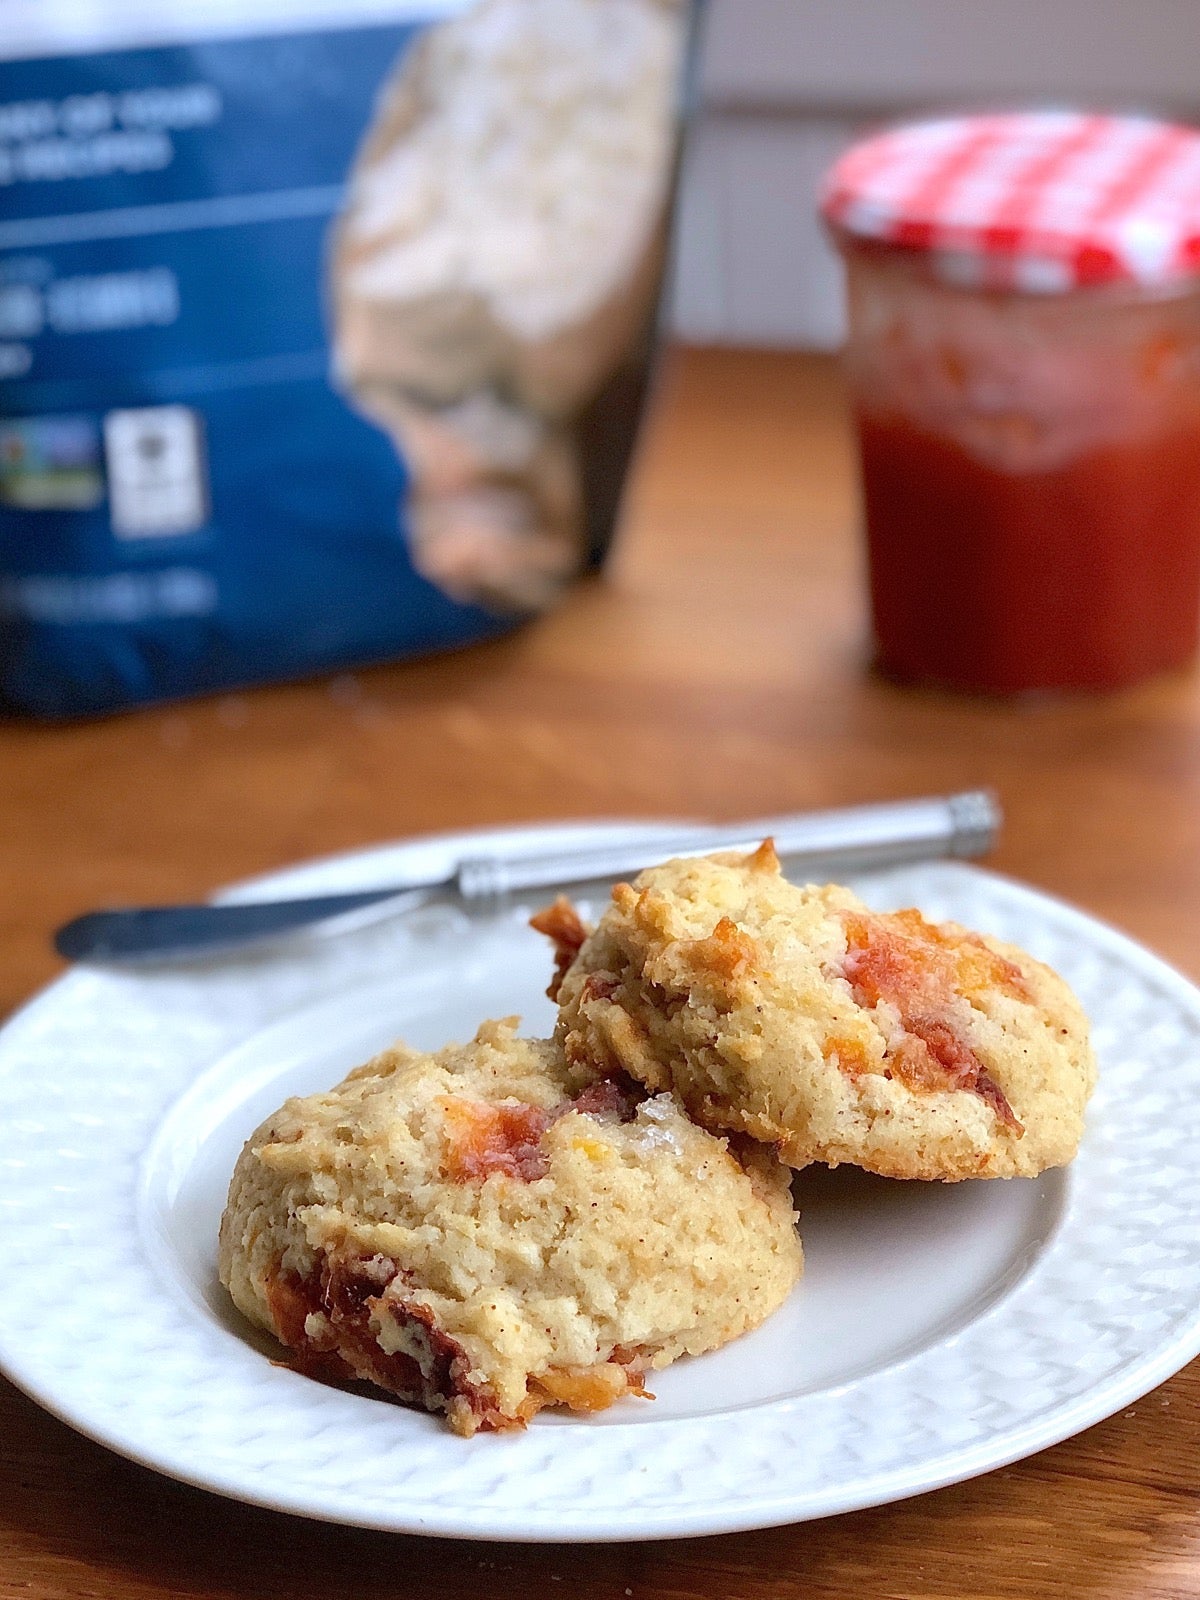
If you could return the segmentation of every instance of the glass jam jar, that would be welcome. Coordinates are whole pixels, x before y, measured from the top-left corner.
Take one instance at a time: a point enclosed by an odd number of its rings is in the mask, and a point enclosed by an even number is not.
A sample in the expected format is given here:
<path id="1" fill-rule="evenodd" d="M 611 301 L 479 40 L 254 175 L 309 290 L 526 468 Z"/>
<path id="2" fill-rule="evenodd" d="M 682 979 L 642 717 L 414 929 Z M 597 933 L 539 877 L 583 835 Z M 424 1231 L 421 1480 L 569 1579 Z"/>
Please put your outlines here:
<path id="1" fill-rule="evenodd" d="M 1146 120 L 1038 114 L 946 120 L 897 130 L 850 151 L 830 177 L 824 206 L 847 266 L 849 325 L 847 363 L 860 443 L 876 654 L 880 668 L 904 680 L 988 692 L 1117 688 L 1194 660 L 1200 625 L 1200 133 Z"/>

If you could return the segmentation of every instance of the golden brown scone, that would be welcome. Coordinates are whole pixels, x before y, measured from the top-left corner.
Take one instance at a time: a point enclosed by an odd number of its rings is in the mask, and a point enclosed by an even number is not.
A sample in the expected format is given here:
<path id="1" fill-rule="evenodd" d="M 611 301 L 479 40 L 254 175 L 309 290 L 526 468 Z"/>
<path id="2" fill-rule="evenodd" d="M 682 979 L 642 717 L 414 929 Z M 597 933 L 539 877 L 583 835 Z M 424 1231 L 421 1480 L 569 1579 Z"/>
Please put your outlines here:
<path id="1" fill-rule="evenodd" d="M 890 1177 L 953 1180 L 975 1177 L 1031 1176 L 1074 1157 L 1095 1075 L 1085 1016 L 1069 988 L 1054 972 L 1022 951 L 951 924 L 931 925 L 916 910 L 874 914 L 848 889 L 788 884 L 769 842 L 749 856 L 724 855 L 667 862 L 618 887 L 596 930 L 588 935 L 563 901 L 534 919 L 557 943 L 560 969 L 551 993 L 560 1003 L 559 1039 L 569 1060 L 627 1072 L 653 1091 L 674 1090 L 694 1118 L 709 1129 L 739 1131 L 776 1146 L 791 1165 L 851 1163 Z"/>
<path id="2" fill-rule="evenodd" d="M 473 1042 L 428 1056 L 398 1045 L 360 1068 L 329 1093 L 290 1100 L 251 1137 L 236 1165 L 220 1236 L 220 1276 L 241 1311 L 296 1352 L 297 1364 L 319 1377 L 367 1379 L 405 1400 L 443 1411 L 457 1433 L 521 1426 L 545 1405 L 597 1411 L 628 1393 L 643 1394 L 643 1375 L 683 1355 L 714 1349 L 759 1323 L 782 1303 L 801 1273 L 786 1167 L 749 1142 L 739 1153 L 689 1121 L 673 1097 L 599 1079 L 590 1068 L 568 1064 L 553 1042 L 517 1039 L 510 1021 L 484 1024 Z"/>

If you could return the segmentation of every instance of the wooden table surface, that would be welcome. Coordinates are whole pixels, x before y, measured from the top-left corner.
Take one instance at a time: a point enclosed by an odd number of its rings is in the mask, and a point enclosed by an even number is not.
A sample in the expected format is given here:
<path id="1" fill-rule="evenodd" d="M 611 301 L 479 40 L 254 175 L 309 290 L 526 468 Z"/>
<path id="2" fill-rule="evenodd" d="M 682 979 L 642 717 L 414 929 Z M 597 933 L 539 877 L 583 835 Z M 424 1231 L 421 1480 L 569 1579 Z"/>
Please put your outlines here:
<path id="1" fill-rule="evenodd" d="M 421 831 L 514 820 L 623 814 L 727 817 L 993 784 L 1009 820 L 993 864 L 1110 918 L 1200 978 L 1200 680 L 1194 674 L 1113 697 L 1010 706 L 904 691 L 867 675 L 851 449 L 839 386 L 829 364 L 810 358 L 692 351 L 668 364 L 621 545 L 605 579 L 581 586 L 558 613 L 503 641 L 449 658 L 223 697 L 67 728 L 0 725 L 0 1008 L 12 1008 L 57 972 L 47 937 L 57 922 L 96 903 L 195 897 L 224 881 L 309 856 Z M 817 1597 L 1200 1596 L 1200 1363 L 1113 1419 L 1025 1463 L 898 1506 L 768 1532 L 657 1544 L 531 1548 L 408 1539 L 329 1527 L 245 1507 L 156 1477 L 78 1436 L 0 1384 L 0 1596 L 240 1596 L 324 1600 L 350 1595 L 454 1597 Z"/>

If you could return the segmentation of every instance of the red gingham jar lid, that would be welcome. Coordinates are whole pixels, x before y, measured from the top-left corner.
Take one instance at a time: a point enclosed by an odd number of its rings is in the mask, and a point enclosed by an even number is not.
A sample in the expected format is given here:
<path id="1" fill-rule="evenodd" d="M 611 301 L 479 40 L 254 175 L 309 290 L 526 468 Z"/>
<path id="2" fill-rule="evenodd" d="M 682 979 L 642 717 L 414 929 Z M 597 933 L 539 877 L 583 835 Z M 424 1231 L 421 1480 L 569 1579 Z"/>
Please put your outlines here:
<path id="1" fill-rule="evenodd" d="M 847 235 L 928 254 L 933 274 L 956 284 L 1044 294 L 1115 282 L 1157 287 L 1200 273 L 1200 130 L 1147 118 L 1060 112 L 1032 112 L 945 118 L 901 126 L 852 146 L 833 167 L 824 184 L 820 209 L 829 225 Z"/>

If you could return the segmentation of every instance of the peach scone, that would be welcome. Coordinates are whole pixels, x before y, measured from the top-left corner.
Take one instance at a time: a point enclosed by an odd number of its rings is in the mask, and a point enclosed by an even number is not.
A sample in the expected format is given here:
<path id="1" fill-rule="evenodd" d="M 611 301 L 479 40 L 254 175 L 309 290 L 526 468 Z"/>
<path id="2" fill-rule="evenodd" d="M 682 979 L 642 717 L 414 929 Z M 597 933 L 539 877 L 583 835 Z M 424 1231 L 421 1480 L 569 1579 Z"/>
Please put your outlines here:
<path id="1" fill-rule="evenodd" d="M 684 1354 L 712 1350 L 757 1325 L 781 1304 L 800 1276 L 802 1260 L 785 1167 L 759 1145 L 715 1136 L 690 1122 L 673 1096 L 598 1075 L 585 1061 L 568 1062 L 554 1042 L 518 1038 L 513 1020 L 485 1024 L 471 1043 L 427 1055 L 397 1045 L 355 1071 L 330 1092 L 290 1100 L 252 1135 L 236 1165 L 220 1235 L 220 1278 L 242 1312 L 289 1347 L 300 1369 L 328 1379 L 364 1378 L 406 1401 L 445 1413 L 456 1432 L 520 1427 L 545 1405 L 591 1412 L 644 1389 L 645 1375 Z"/>
<path id="2" fill-rule="evenodd" d="M 1069 1161 L 1077 1150 L 1095 1071 L 1083 1010 L 1063 980 L 1024 951 L 949 923 L 931 924 L 917 910 L 873 913 L 849 890 L 834 885 L 797 887 L 785 880 L 769 840 L 756 853 L 672 860 L 617 888 L 596 929 L 589 934 L 565 900 L 533 919 L 557 943 L 558 971 L 551 992 L 561 1008 L 557 1037 L 568 1061 L 627 1073 L 655 1093 L 672 1090 L 695 1120 L 709 1129 L 741 1132 L 772 1146 L 792 1165 L 851 1163 L 886 1176 L 919 1180 L 1032 1175 Z"/>

